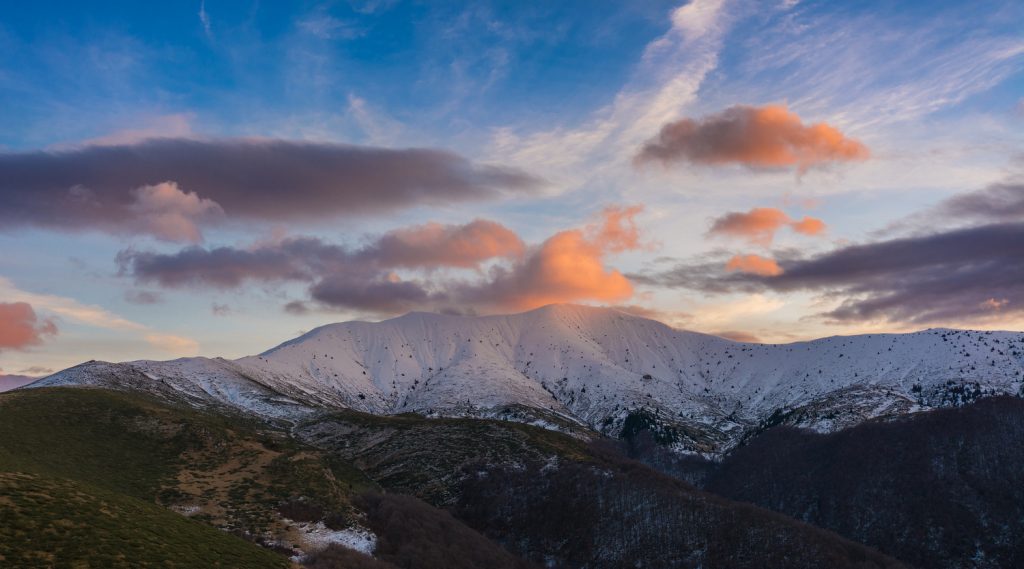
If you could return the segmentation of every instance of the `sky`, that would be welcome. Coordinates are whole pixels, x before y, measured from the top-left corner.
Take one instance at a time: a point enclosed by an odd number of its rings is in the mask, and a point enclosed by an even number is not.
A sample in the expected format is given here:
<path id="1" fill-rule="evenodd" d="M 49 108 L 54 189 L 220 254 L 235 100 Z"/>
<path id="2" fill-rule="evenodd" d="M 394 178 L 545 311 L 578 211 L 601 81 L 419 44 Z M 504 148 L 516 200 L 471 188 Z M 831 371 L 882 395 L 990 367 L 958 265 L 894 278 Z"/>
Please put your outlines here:
<path id="1" fill-rule="evenodd" d="M 0 377 L 39 376 L 88 360 L 165 359 L 197 355 L 235 357 L 257 353 L 322 324 L 355 319 L 380 320 L 413 310 L 473 315 L 511 313 L 559 302 L 611 306 L 678 327 L 746 341 L 787 342 L 840 334 L 903 332 L 935 327 L 1024 330 L 1024 4 L 1012 0 L 971 2 L 745 0 L 534 2 L 356 0 L 329 2 L 39 2 L 0 5 Z"/>

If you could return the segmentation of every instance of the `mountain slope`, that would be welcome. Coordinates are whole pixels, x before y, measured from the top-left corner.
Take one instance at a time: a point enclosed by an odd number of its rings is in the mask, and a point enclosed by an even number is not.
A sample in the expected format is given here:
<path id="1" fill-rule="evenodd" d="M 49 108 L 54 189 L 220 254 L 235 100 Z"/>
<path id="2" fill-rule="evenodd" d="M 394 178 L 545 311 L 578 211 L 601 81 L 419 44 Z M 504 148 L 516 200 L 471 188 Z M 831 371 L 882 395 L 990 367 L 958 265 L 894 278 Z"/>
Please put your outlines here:
<path id="1" fill-rule="evenodd" d="M 951 568 L 968 567 L 980 568 L 1024 567 L 1024 474 L 1024 402 L 1016 398 L 993 398 L 955 409 L 941 409 L 881 423 L 870 422 L 835 434 L 820 434 L 786 428 L 772 429 L 736 450 L 713 468 L 706 488 L 725 496 L 770 508 L 869 545 L 918 567 Z"/>
<path id="2" fill-rule="evenodd" d="M 511 418 L 553 426 L 573 423 L 616 435 L 632 417 L 659 425 L 665 441 L 683 450 L 714 454 L 724 452 L 752 433 L 779 422 L 831 431 L 882 416 L 895 416 L 931 407 L 958 404 L 987 395 L 1020 393 L 1024 360 L 1024 333 L 930 330 L 909 334 L 874 334 L 777 345 L 743 343 L 671 328 L 661 323 L 609 309 L 556 304 L 521 314 L 475 317 L 414 313 L 380 323 L 352 322 L 324 326 L 258 355 L 234 360 L 194 358 L 166 362 L 88 363 L 58 373 L 32 385 L 92 385 L 141 390 L 200 403 L 226 404 L 270 418 L 296 420 L 322 408 L 349 408 L 377 414 L 417 413 L 452 416 L 496 416 L 511 404 L 530 411 Z"/>
<path id="3" fill-rule="evenodd" d="M 311 419 L 290 430 L 270 428 L 256 421 L 164 403 L 145 395 L 106 390 L 57 388 L 18 391 L 0 395 L 0 520 L 0 535 L 12 531 L 0 543 L 0 555 L 20 566 L 70 566 L 71 561 L 86 561 L 93 566 L 145 566 L 170 546 L 177 550 L 164 558 L 184 566 L 263 567 L 287 562 L 200 521 L 287 554 L 310 553 L 313 567 L 381 566 L 353 552 L 317 551 L 327 544 L 343 545 L 354 530 L 373 539 L 357 544 L 383 562 L 411 569 L 544 566 L 606 568 L 664 565 L 662 561 L 684 559 L 690 563 L 670 565 L 730 568 L 764 567 L 764 559 L 787 559 L 786 567 L 903 567 L 899 562 L 827 532 L 758 508 L 717 498 L 558 432 L 505 421 L 470 419 L 431 419 L 415 416 L 382 417 L 346 410 Z M 650 533 L 642 542 L 622 528 L 643 528 Z M 566 500 L 578 502 L 555 517 L 550 510 Z M 601 543 L 601 552 L 589 559 L 584 544 Z M 508 511 L 509 525 L 486 518 Z M 384 495 L 362 492 L 367 488 L 385 490 Z M 36 529 L 46 533 L 38 539 L 29 532 Z"/>

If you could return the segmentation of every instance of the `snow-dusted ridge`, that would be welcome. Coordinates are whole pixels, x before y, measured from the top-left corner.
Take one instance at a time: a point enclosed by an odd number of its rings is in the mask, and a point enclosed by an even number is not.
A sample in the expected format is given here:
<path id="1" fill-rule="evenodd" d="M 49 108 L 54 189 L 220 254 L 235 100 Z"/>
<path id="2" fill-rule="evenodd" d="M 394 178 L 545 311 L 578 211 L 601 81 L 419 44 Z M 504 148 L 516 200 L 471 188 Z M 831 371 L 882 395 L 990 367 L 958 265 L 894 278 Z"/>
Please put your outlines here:
<path id="1" fill-rule="evenodd" d="M 189 358 L 164 362 L 140 361 L 117 364 L 92 361 L 57 373 L 31 385 L 95 385 L 146 391 L 199 404 L 224 404 L 269 418 L 296 419 L 325 408 L 349 408 L 379 414 L 411 412 L 450 416 L 502 416 L 503 408 L 516 406 L 511 418 L 553 426 L 576 422 L 614 435 L 628 417 L 657 425 L 665 439 L 681 450 L 718 454 L 765 425 L 783 422 L 829 431 L 877 417 L 897 415 L 935 406 L 958 404 L 984 395 L 1005 394 L 1020 395 L 1024 370 L 1024 333 L 934 329 L 908 334 L 872 334 L 776 345 L 743 343 L 683 330 L 612 309 L 556 304 L 520 314 L 477 317 L 414 313 L 377 323 L 349 322 L 323 326 L 263 353 L 236 360 Z"/>

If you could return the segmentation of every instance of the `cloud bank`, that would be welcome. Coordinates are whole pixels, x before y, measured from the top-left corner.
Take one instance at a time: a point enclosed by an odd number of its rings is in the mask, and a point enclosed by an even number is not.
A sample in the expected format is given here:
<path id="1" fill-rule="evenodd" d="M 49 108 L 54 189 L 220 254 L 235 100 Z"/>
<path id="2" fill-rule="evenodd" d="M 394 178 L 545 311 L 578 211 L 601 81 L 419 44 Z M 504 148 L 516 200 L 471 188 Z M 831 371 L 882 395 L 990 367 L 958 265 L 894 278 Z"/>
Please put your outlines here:
<path id="1" fill-rule="evenodd" d="M 822 254 L 804 258 L 783 255 L 778 262 L 756 256 L 738 256 L 728 261 L 726 269 L 713 262 L 682 264 L 668 271 L 634 276 L 635 280 L 647 285 L 684 288 L 713 293 L 774 291 L 779 292 L 814 291 L 833 301 L 834 307 L 818 315 L 833 322 L 887 321 L 912 325 L 982 323 L 1012 316 L 1024 316 L 1024 208 L 1024 184 L 1001 184 L 956 196 L 930 210 L 932 223 L 928 231 L 860 244 L 846 245 Z M 955 227 L 966 219 L 974 221 L 975 225 Z"/>
<path id="2" fill-rule="evenodd" d="M 605 264 L 607 256 L 642 247 L 635 218 L 641 207 L 607 207 L 596 221 L 582 228 L 560 231 L 535 247 L 528 247 L 513 231 L 493 221 L 478 220 L 462 225 L 427 224 L 391 231 L 358 247 L 342 246 L 311 237 L 292 237 L 247 248 L 191 246 L 172 254 L 125 249 L 116 258 L 122 273 L 138 282 L 170 288 L 187 287 L 233 289 L 251 282 L 273 283 L 292 282 L 308 283 L 309 300 L 324 306 L 382 313 L 395 313 L 413 309 L 500 310 L 526 309 L 550 303 L 580 301 L 618 302 L 633 296 L 633 286 L 625 276 Z M 309 309 L 307 301 L 296 301 L 287 305 L 286 311 L 299 314 Z"/>
<path id="3" fill-rule="evenodd" d="M 494 198 L 511 193 L 529 192 L 539 187 L 542 181 L 519 170 L 475 163 L 453 153 L 434 149 L 396 149 L 296 141 L 237 139 L 205 140 L 164 138 L 146 140 L 133 144 L 94 145 L 64 150 L 0 154 L 0 230 L 29 226 L 60 230 L 93 229 L 115 233 L 146 234 L 169 241 L 199 242 L 201 227 L 223 217 L 280 222 L 387 212 L 418 205 L 445 205 L 453 202 Z"/>

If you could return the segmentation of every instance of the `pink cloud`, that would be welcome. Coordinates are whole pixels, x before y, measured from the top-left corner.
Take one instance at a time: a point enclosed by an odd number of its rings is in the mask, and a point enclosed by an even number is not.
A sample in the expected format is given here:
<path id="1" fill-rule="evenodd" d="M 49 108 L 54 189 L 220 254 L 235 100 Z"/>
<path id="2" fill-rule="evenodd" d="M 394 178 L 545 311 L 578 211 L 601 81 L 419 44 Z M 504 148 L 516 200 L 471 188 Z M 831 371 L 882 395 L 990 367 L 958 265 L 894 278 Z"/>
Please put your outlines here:
<path id="1" fill-rule="evenodd" d="M 56 335 L 58 331 L 56 326 L 51 320 L 41 319 L 37 316 L 31 305 L 23 302 L 0 303 L 0 349 L 22 349 L 42 343 L 46 337 Z"/>

